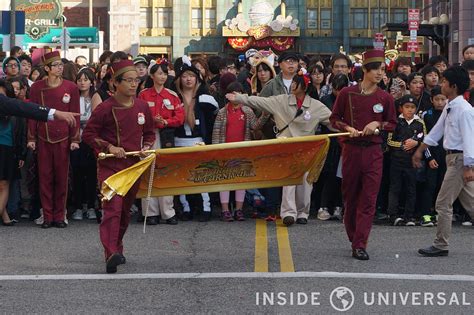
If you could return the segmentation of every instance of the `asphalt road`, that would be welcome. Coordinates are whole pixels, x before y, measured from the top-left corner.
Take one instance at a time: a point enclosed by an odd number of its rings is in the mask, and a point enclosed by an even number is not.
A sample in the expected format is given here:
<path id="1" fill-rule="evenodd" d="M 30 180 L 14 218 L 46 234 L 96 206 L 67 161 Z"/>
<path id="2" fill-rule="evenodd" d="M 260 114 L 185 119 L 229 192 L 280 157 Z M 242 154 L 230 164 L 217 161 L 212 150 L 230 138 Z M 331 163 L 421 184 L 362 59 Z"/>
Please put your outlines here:
<path id="1" fill-rule="evenodd" d="M 208 223 L 192 222 L 180 222 L 178 226 L 161 225 L 148 227 L 145 235 L 140 224 L 132 223 L 125 239 L 126 265 L 120 266 L 117 275 L 106 275 L 102 249 L 98 235 L 98 225 L 91 221 L 71 222 L 68 228 L 43 230 L 26 221 L 14 227 L 0 227 L 0 313 L 13 314 L 36 313 L 124 313 L 196 314 L 207 313 L 331 314 L 341 313 L 336 309 L 348 308 L 346 314 L 390 313 L 395 314 L 474 314 L 474 308 L 474 227 L 454 226 L 449 257 L 427 258 L 418 256 L 417 249 L 431 244 L 436 228 L 374 226 L 368 250 L 371 260 L 364 262 L 350 258 L 350 246 L 341 223 L 312 220 L 305 226 L 297 225 L 287 228 L 278 224 L 252 221 L 225 223 L 216 219 Z M 343 290 L 334 290 L 343 286 L 351 291 Z"/>

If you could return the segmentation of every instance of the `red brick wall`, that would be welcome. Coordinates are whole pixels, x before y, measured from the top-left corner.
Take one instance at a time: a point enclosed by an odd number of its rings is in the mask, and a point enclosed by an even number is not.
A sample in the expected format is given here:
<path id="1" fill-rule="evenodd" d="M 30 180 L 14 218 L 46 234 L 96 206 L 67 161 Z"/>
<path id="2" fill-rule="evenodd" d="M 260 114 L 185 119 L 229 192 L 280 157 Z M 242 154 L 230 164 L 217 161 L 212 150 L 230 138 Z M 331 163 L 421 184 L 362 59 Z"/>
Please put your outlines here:
<path id="1" fill-rule="evenodd" d="M 89 27 L 89 7 L 75 7 L 71 8 L 65 7 L 63 15 L 67 18 L 65 25 L 68 27 Z M 94 7 L 93 10 L 93 26 L 98 28 L 100 31 L 104 31 L 104 47 L 106 50 L 108 46 L 109 35 L 108 37 L 109 23 L 108 7 Z"/>

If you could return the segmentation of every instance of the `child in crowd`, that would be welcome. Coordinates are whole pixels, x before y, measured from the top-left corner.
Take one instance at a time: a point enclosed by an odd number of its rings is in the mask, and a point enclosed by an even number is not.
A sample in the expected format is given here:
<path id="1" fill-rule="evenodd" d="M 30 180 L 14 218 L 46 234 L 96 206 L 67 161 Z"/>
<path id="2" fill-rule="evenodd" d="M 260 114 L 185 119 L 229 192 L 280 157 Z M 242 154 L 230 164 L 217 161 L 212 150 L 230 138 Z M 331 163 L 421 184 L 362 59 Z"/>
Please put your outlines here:
<path id="1" fill-rule="evenodd" d="M 437 147 L 431 147 L 425 151 L 425 158 L 428 165 L 426 172 L 426 179 L 423 191 L 420 197 L 421 225 L 427 227 L 434 226 L 434 203 L 444 177 L 446 170 L 446 164 L 445 159 L 446 153 L 442 145 L 442 139 Z M 433 104 L 433 107 L 424 112 L 422 116 L 424 122 L 426 126 L 427 132 L 430 132 L 440 117 L 444 108 L 448 102 L 446 96 L 441 93 L 441 88 L 438 86 L 431 90 L 431 100 Z"/>
<path id="2" fill-rule="evenodd" d="M 387 142 L 391 152 L 390 184 L 388 213 L 392 224 L 396 226 L 415 226 L 414 211 L 416 199 L 416 170 L 412 165 L 412 156 L 426 133 L 426 128 L 424 122 L 416 114 L 417 102 L 415 97 L 411 95 L 406 95 L 396 102 L 401 109 L 401 113 L 398 119 L 395 131 L 389 133 Z M 398 209 L 402 187 L 406 188 L 404 216 L 398 216 Z"/>
<path id="3" fill-rule="evenodd" d="M 236 104 L 228 103 L 224 108 L 220 109 L 216 118 L 213 129 L 212 140 L 212 144 L 246 141 L 251 141 L 251 129 L 256 129 L 258 122 L 253 110 L 249 107 Z M 220 200 L 222 207 L 222 221 L 231 222 L 235 220 L 240 221 L 245 221 L 242 209 L 245 197 L 245 190 L 235 190 L 236 207 L 233 216 L 229 208 L 229 203 L 230 191 L 220 192 Z M 238 82 L 232 82 L 227 88 L 226 93 L 231 93 L 235 92 L 244 93 L 244 87 Z"/>

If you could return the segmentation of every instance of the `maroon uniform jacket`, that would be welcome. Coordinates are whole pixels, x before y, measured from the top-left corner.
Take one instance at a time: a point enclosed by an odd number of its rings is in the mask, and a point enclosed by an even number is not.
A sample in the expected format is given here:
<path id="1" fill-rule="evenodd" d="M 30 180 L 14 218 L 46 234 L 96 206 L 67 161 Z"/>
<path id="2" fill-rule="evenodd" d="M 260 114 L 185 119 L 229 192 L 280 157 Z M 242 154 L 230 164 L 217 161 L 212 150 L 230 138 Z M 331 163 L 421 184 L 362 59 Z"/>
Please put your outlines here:
<path id="1" fill-rule="evenodd" d="M 108 149 L 110 145 L 121 147 L 126 151 L 139 151 L 145 145 L 152 146 L 155 140 L 154 123 L 148 104 L 141 100 L 135 98 L 133 106 L 128 107 L 122 106 L 116 101 L 114 97 L 110 97 L 94 110 L 83 132 L 82 137 L 83 141 L 94 149 L 96 153 L 104 152 L 108 154 Z"/>
<path id="2" fill-rule="evenodd" d="M 367 124 L 373 121 L 377 121 L 381 123 L 381 130 L 388 131 L 392 131 L 396 128 L 397 120 L 393 96 L 379 88 L 373 93 L 369 95 L 361 94 L 359 85 L 354 86 L 347 87 L 340 91 L 333 108 L 332 114 L 330 117 L 330 121 L 333 127 L 345 132 L 345 127 L 350 126 L 360 131 L 362 131 Z M 342 142 L 351 141 L 359 141 L 368 142 L 376 144 L 382 143 L 383 140 L 381 136 L 374 135 L 370 136 L 354 138 L 345 137 L 341 139 Z"/>
<path id="3" fill-rule="evenodd" d="M 67 112 L 80 112 L 80 95 L 76 84 L 67 80 L 63 80 L 61 84 L 57 87 L 52 88 L 47 85 L 47 80 L 42 80 L 34 83 L 31 88 L 30 95 L 30 101 L 38 104 L 44 107 L 48 107 Z M 65 121 L 57 121 L 57 120 L 42 122 L 30 120 L 28 124 L 28 141 L 34 142 L 39 139 L 49 143 L 57 143 L 66 140 L 78 143 L 80 142 L 79 123 L 79 115 L 75 127 L 69 127 Z"/>

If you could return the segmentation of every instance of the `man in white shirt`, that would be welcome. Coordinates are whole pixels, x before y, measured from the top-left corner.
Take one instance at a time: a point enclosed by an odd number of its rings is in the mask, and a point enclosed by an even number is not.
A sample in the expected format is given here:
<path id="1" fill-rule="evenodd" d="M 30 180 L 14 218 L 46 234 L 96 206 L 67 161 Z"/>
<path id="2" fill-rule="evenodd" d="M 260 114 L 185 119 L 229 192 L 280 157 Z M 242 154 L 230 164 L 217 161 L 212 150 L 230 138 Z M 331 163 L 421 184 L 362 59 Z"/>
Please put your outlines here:
<path id="1" fill-rule="evenodd" d="M 474 109 L 462 96 L 469 86 L 469 76 L 467 71 L 458 65 L 445 70 L 441 83 L 442 93 L 447 97 L 449 101 L 437 123 L 425 138 L 413 157 L 413 165 L 420 168 L 423 151 L 429 146 L 436 146 L 439 140 L 443 137 L 443 146 L 446 151 L 446 157 L 447 171 L 436 201 L 435 209 L 438 214 L 438 223 L 436 237 L 432 246 L 418 250 L 421 255 L 430 257 L 447 256 L 452 224 L 453 206 L 454 201 L 458 198 L 470 216 L 474 218 Z"/>

